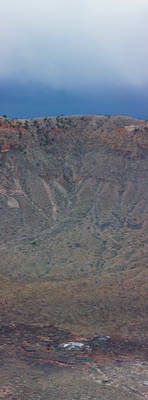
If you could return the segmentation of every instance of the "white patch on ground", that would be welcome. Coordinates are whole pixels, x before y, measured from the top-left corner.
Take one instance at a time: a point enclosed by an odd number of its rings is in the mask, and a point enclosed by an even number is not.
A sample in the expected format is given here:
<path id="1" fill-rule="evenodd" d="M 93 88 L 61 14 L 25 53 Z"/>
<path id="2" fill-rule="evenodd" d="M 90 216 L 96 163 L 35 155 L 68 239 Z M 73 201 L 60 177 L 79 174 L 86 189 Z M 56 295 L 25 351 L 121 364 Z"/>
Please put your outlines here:
<path id="1" fill-rule="evenodd" d="M 59 346 L 61 349 L 68 350 L 83 350 L 85 346 L 85 344 L 80 342 L 67 342 L 69 343 L 64 343 Z"/>
<path id="2" fill-rule="evenodd" d="M 126 126 L 126 130 L 130 132 L 134 131 L 137 127 L 136 125 L 128 125 L 130 126 Z"/>
<path id="3" fill-rule="evenodd" d="M 15 198 L 11 197 L 9 197 L 7 203 L 8 207 L 13 208 L 19 208 L 19 204 L 17 200 Z"/>
<path id="4" fill-rule="evenodd" d="M 52 215 L 55 222 L 57 218 L 57 208 L 52 196 L 51 191 L 48 185 L 44 180 L 43 178 L 42 181 L 42 182 L 47 194 L 51 204 L 52 208 Z"/>

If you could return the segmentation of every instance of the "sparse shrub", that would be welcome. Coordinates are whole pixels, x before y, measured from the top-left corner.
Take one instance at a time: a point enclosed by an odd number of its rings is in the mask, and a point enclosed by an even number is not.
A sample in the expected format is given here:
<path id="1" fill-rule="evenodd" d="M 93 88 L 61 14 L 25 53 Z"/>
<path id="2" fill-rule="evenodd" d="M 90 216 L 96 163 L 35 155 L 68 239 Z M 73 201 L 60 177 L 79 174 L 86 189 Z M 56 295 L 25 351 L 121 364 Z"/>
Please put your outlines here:
<path id="1" fill-rule="evenodd" d="M 25 129 L 27 130 L 29 128 L 28 121 L 26 119 L 24 126 Z"/>
<path id="2" fill-rule="evenodd" d="M 37 246 L 38 245 L 36 241 L 37 240 L 33 240 L 31 243 L 32 246 Z"/>

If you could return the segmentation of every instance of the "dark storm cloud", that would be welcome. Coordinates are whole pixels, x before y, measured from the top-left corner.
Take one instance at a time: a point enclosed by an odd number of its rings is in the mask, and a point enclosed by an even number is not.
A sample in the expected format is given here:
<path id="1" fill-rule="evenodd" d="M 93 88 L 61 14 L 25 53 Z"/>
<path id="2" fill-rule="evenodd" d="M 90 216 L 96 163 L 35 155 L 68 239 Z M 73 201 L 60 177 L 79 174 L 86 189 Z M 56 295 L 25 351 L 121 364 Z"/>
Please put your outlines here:
<path id="1" fill-rule="evenodd" d="M 36 81 L 45 83 L 54 88 L 61 89 L 93 88 L 97 85 L 106 85 L 110 84 L 123 85 L 143 86 L 148 83 L 148 54 L 147 50 L 148 28 L 147 20 L 148 14 L 148 4 L 147 0 L 104 0 L 53 0 L 28 0 L 24 1 L 16 0 L 6 0 L 1 5 L 0 44 L 1 53 L 0 74 L 0 79 L 12 79 L 23 81 Z"/>

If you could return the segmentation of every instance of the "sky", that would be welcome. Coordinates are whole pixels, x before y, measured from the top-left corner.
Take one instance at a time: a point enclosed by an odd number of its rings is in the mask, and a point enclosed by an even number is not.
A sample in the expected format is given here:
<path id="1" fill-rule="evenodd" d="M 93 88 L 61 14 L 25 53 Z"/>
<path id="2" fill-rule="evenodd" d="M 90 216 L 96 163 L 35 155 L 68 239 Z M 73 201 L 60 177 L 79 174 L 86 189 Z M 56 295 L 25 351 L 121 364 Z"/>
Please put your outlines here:
<path id="1" fill-rule="evenodd" d="M 6 0 L 1 4 L 0 45 L 0 114 L 4 113 L 10 116 L 23 116 L 28 117 L 32 116 L 80 113 L 128 114 L 142 118 L 148 118 L 148 25 L 148 0 L 89 0 Z"/>

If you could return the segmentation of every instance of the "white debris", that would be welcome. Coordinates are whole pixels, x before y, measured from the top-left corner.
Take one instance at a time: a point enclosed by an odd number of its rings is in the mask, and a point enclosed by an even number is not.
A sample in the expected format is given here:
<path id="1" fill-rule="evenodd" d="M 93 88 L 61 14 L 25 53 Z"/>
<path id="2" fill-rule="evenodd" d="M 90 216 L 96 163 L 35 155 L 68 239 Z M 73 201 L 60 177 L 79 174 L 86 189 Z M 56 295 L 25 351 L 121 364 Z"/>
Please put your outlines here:
<path id="1" fill-rule="evenodd" d="M 60 346 L 59 346 L 61 349 L 70 351 L 73 350 L 84 350 L 86 346 L 84 343 L 80 342 L 70 342 L 66 343 L 60 344 Z"/>

